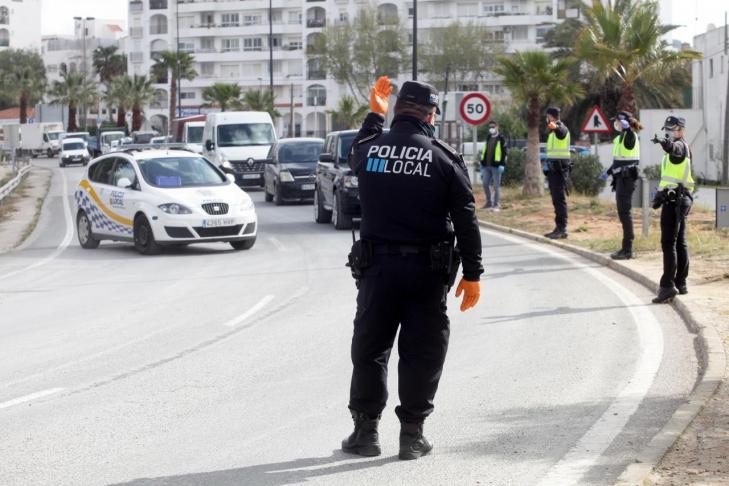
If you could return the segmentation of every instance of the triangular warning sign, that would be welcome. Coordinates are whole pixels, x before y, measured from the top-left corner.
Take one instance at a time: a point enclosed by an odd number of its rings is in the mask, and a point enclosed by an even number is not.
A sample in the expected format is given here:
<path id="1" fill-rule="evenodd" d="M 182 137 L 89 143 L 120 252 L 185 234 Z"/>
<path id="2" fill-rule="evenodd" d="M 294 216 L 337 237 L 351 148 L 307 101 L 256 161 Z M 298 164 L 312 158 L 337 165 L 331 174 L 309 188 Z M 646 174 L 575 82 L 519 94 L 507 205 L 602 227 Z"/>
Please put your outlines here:
<path id="1" fill-rule="evenodd" d="M 611 133 L 611 128 L 608 122 L 607 118 L 601 110 L 596 104 L 593 108 L 584 123 L 582 128 L 582 132 L 593 133 Z"/>

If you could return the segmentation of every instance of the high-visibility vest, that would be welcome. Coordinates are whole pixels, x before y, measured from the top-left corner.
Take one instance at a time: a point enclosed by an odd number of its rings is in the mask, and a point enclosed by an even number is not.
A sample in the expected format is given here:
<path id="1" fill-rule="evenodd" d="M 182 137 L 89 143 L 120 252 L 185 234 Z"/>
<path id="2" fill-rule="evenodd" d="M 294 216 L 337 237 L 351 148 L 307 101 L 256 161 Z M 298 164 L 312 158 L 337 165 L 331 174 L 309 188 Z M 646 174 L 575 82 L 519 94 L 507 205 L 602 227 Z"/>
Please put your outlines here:
<path id="1" fill-rule="evenodd" d="M 561 140 L 558 138 L 554 132 L 550 132 L 547 139 L 546 154 L 546 159 L 565 160 L 569 160 L 571 157 L 569 149 L 570 143 L 570 134 L 568 130 L 566 137 Z"/>
<path id="2" fill-rule="evenodd" d="M 689 155 L 679 164 L 671 163 L 669 154 L 664 154 L 661 164 L 661 179 L 659 184 L 659 188 L 675 189 L 681 183 L 687 190 L 694 190 L 695 184 L 691 172 L 691 167 L 690 150 Z"/>
<path id="3" fill-rule="evenodd" d="M 501 140 L 497 137 L 494 159 L 495 162 L 502 162 L 502 145 Z M 486 153 L 488 146 L 488 138 L 481 153 L 481 160 L 485 160 Z"/>
<path id="4" fill-rule="evenodd" d="M 624 144 L 624 136 L 622 143 L 620 139 L 622 137 L 619 135 L 614 139 L 613 152 L 613 161 L 640 161 L 640 150 L 638 137 L 636 136 L 635 140 L 635 144 L 633 149 L 627 149 Z"/>

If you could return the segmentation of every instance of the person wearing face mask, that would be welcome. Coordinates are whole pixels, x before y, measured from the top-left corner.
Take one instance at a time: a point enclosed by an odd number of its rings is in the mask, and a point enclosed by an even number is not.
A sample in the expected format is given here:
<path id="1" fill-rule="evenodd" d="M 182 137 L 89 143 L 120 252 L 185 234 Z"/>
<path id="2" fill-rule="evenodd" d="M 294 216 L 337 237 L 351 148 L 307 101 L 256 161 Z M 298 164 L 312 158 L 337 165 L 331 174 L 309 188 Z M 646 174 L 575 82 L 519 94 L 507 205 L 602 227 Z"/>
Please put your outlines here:
<path id="1" fill-rule="evenodd" d="M 404 82 L 399 92 L 389 133 L 382 133 L 392 87 L 388 77 L 380 77 L 371 91 L 370 102 L 371 109 L 353 143 L 348 163 L 357 177 L 362 214 L 360 230 L 361 239 L 353 244 L 348 263 L 359 288 L 351 349 L 353 368 L 348 407 L 354 420 L 354 432 L 342 442 L 342 451 L 365 456 L 375 456 L 381 453 L 378 424 L 387 400 L 387 371 L 389 357 L 398 331 L 398 372 L 400 405 L 394 410 L 401 423 L 399 459 L 416 459 L 430 452 L 433 447 L 423 434 L 423 423 L 433 410 L 433 403 L 442 371 L 449 339 L 449 319 L 447 313 L 447 294 L 456 277 L 459 252 L 464 270 L 455 295 L 464 295 L 460 308 L 462 312 L 476 305 L 480 297 L 481 239 L 468 172 L 461 155 L 448 145 L 434 137 L 434 125 L 439 103 L 439 93 L 433 86 L 415 81 Z"/>
<path id="2" fill-rule="evenodd" d="M 691 150 L 685 138 L 685 119 L 671 115 L 667 117 L 662 128 L 664 134 L 663 138 L 654 137 L 651 142 L 660 144 L 665 153 L 661 162 L 661 176 L 658 191 L 653 202 L 653 209 L 661 208 L 660 226 L 661 230 L 661 244 L 663 255 L 663 273 L 660 280 L 658 293 L 653 303 L 670 303 L 676 295 L 688 293 L 687 280 L 689 269 L 689 257 L 686 236 L 686 219 L 690 211 L 693 201 L 692 193 L 695 187 L 691 172 Z"/>
<path id="3" fill-rule="evenodd" d="M 564 239 L 568 237 L 567 228 L 568 214 L 567 201 L 569 172 L 571 168 L 570 139 L 570 134 L 568 129 L 560 119 L 560 108 L 551 107 L 546 110 L 546 117 L 548 133 L 546 152 L 545 171 L 555 213 L 555 229 L 543 236 L 552 239 Z"/>
<path id="4" fill-rule="evenodd" d="M 607 173 L 612 176 L 612 187 L 616 194 L 616 203 L 619 219 L 622 226 L 623 234 L 621 249 L 609 255 L 616 260 L 624 260 L 633 258 L 632 248 L 634 237 L 633 221 L 631 212 L 632 206 L 632 198 L 635 187 L 635 182 L 638 178 L 638 166 L 640 158 L 640 151 L 639 142 L 636 132 L 642 129 L 642 125 L 631 113 L 624 111 L 619 111 L 613 123 L 613 128 L 618 134 L 613 141 L 613 163 Z"/>
<path id="5" fill-rule="evenodd" d="M 486 199 L 483 209 L 489 208 L 496 212 L 500 211 L 500 188 L 502 175 L 505 169 L 507 149 L 505 136 L 499 130 L 499 126 L 494 120 L 489 123 L 489 134 L 480 156 L 481 168 L 481 177 Z M 490 185 L 493 180 L 494 194 L 492 199 L 491 194 Z"/>

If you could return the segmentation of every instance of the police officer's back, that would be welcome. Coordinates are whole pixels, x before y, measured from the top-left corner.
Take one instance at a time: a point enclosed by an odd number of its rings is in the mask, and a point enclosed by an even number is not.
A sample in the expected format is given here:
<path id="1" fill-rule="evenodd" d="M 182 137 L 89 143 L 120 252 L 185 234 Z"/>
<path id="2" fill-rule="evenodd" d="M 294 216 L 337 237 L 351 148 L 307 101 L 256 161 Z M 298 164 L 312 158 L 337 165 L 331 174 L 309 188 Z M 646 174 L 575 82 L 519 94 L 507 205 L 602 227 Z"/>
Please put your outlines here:
<path id="1" fill-rule="evenodd" d="M 380 78 L 374 88 L 371 103 L 373 110 L 367 117 L 352 147 L 350 166 L 358 177 L 362 211 L 361 242 L 352 248 L 357 257 L 350 260 L 356 268 L 359 288 L 352 346 L 353 371 L 349 407 L 355 422 L 355 431 L 342 444 L 343 450 L 363 455 L 376 455 L 380 453 L 377 425 L 387 398 L 387 362 L 399 326 L 399 394 L 401 403 L 396 412 L 401 422 L 400 455 L 401 459 L 414 459 L 430 452 L 431 446 L 423 435 L 423 422 L 433 409 L 433 401 L 440 377 L 448 343 L 449 321 L 446 312 L 446 297 L 454 263 L 452 248 L 454 233 L 463 263 L 463 277 L 456 295 L 465 292 L 462 310 L 472 307 L 479 298 L 479 279 L 482 272 L 480 234 L 475 214 L 475 203 L 464 162 L 452 148 L 434 139 L 433 122 L 438 103 L 437 91 L 429 85 L 415 82 L 404 82 L 395 107 L 395 117 L 387 134 L 382 133 L 388 95 L 391 89 L 388 78 Z"/>

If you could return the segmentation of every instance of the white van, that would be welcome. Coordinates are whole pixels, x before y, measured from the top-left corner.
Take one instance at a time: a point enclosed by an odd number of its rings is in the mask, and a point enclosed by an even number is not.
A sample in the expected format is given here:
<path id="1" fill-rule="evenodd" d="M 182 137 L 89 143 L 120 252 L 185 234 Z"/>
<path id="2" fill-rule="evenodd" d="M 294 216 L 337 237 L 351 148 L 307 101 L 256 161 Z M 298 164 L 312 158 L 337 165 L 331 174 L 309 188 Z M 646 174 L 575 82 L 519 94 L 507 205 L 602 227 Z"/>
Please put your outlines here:
<path id="1" fill-rule="evenodd" d="M 86 140 L 79 138 L 72 138 L 64 138 L 61 143 L 61 149 L 59 159 L 59 166 L 64 167 L 70 164 L 81 164 L 85 166 L 89 163 L 91 157 L 87 147 Z"/>
<path id="2" fill-rule="evenodd" d="M 183 129 L 182 142 L 186 144 L 188 148 L 199 154 L 203 154 L 203 133 L 206 122 L 202 121 L 196 121 L 194 122 L 186 122 Z"/>
<path id="3" fill-rule="evenodd" d="M 203 143 L 204 155 L 211 161 L 220 167 L 223 171 L 234 175 L 236 182 L 239 186 L 258 186 L 263 187 L 264 183 L 263 177 L 265 164 L 271 147 L 277 139 L 272 119 L 267 112 L 223 112 L 209 114 L 203 132 Z"/>

